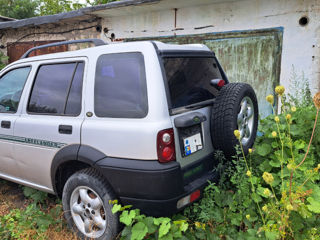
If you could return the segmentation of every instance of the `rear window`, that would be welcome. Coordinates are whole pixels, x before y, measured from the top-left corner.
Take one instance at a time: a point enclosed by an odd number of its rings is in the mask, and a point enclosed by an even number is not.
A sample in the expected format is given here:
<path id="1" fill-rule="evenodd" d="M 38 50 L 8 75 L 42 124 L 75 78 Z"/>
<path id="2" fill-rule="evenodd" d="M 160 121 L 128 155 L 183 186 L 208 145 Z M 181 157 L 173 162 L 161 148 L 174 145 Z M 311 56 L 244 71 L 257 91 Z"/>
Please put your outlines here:
<path id="1" fill-rule="evenodd" d="M 120 53 L 118 54 L 107 54 L 99 57 L 97 63 L 95 81 L 95 94 L 94 98 L 95 114 L 99 117 L 124 118 L 142 118 L 146 116 L 148 111 L 147 96 L 146 81 L 144 59 L 142 53 Z"/>
<path id="2" fill-rule="evenodd" d="M 222 76 L 215 58 L 213 57 L 171 57 L 169 58 L 163 58 L 166 75 L 168 83 L 171 100 L 171 107 L 172 109 L 181 107 L 200 102 L 214 98 L 218 94 L 218 90 L 210 85 L 210 80 L 215 79 L 222 79 Z"/>

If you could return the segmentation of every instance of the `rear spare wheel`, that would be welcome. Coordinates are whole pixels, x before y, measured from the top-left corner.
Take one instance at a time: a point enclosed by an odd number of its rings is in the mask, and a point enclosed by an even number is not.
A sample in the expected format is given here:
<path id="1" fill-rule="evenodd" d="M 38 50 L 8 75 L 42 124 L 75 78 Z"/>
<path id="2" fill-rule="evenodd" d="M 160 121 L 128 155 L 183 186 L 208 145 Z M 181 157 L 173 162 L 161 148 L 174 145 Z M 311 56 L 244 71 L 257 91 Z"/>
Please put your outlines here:
<path id="1" fill-rule="evenodd" d="M 239 141 L 234 134 L 234 130 L 238 129 L 240 132 L 240 140 L 245 154 L 248 154 L 248 149 L 252 147 L 256 137 L 258 122 L 258 108 L 257 99 L 254 90 L 249 84 L 243 83 L 229 83 L 221 89 L 213 105 L 211 120 L 211 134 L 213 145 L 215 149 L 223 151 L 226 157 L 236 155 L 235 146 L 239 145 Z"/>

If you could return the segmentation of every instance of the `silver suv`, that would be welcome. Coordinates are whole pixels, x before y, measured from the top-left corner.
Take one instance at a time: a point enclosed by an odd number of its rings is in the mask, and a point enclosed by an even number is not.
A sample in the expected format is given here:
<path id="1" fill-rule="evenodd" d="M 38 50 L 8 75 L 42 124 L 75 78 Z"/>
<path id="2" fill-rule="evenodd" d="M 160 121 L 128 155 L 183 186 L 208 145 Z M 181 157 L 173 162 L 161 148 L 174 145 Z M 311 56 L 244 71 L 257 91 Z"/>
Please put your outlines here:
<path id="1" fill-rule="evenodd" d="M 233 133 L 235 129 L 239 129 L 245 153 L 253 144 L 257 132 L 258 109 L 255 93 L 250 85 L 241 83 L 230 83 L 215 56 L 206 46 L 198 44 L 188 45 L 174 45 L 157 42 L 136 42 L 107 45 L 97 38 L 44 45 L 31 49 L 19 60 L 9 65 L 0 72 L 0 177 L 12 181 L 54 194 L 62 198 L 64 213 L 70 227 L 82 238 L 111 239 L 116 235 L 119 228 L 118 216 L 112 214 L 109 200 L 118 199 L 124 205 L 129 204 L 141 209 L 143 213 L 155 216 L 170 215 L 180 210 L 200 198 L 208 181 L 216 181 L 219 176 L 215 169 L 217 162 L 212 153 L 219 148 L 228 157 L 235 153 L 234 147 L 238 142 Z M 30 53 L 45 47 L 80 43 L 91 42 L 97 46 L 81 50 L 30 57 Z"/>

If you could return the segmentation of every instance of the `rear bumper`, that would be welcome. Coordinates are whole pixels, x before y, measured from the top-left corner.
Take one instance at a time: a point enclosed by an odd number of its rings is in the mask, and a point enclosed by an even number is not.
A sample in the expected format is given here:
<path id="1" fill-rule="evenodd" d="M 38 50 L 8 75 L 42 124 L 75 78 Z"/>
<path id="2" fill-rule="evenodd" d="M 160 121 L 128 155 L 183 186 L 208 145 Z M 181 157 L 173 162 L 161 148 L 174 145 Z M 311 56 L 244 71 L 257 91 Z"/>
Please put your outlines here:
<path id="1" fill-rule="evenodd" d="M 109 158 L 105 158 L 97 162 L 95 166 L 107 179 L 124 205 L 133 205 L 134 208 L 139 208 L 145 214 L 155 216 L 166 216 L 171 215 L 183 209 L 177 209 L 177 202 L 182 198 L 199 189 L 202 196 L 203 190 L 209 181 L 215 182 L 218 178 L 218 175 L 212 171 L 214 164 L 214 157 L 211 155 L 200 160 L 196 163 L 186 169 L 181 169 L 179 163 L 173 162 L 165 164 L 161 164 L 157 161 L 133 160 Z M 198 170 L 193 174 L 193 168 Z M 190 172 L 192 173 L 190 177 Z"/>
<path id="2" fill-rule="evenodd" d="M 217 179 L 217 175 L 213 172 L 209 172 L 200 178 L 192 182 L 184 187 L 184 193 L 171 199 L 159 200 L 139 199 L 135 198 L 121 197 L 120 198 L 123 204 L 127 205 L 131 205 L 135 208 L 141 209 L 142 212 L 148 215 L 155 216 L 169 216 L 181 210 L 191 204 L 189 204 L 180 209 L 177 208 L 177 202 L 184 197 L 190 194 L 196 190 L 201 190 L 201 198 L 205 187 L 208 183 L 208 181 L 214 181 Z"/>

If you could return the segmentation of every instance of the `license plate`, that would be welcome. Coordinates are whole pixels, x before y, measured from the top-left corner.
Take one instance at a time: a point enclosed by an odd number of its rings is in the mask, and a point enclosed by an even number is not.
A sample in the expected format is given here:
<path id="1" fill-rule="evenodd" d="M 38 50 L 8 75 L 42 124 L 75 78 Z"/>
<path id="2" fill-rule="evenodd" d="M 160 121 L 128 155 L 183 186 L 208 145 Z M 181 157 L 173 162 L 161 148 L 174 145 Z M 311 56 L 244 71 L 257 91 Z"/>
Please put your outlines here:
<path id="1" fill-rule="evenodd" d="M 187 156 L 202 149 L 203 147 L 201 138 L 201 134 L 199 133 L 194 135 L 193 135 L 189 137 L 183 139 L 184 143 L 185 156 Z"/>

